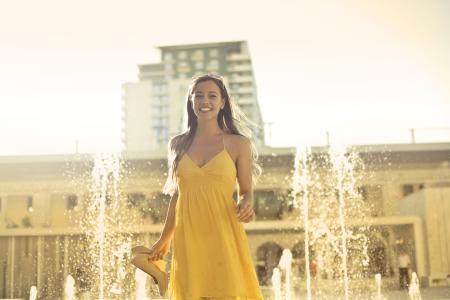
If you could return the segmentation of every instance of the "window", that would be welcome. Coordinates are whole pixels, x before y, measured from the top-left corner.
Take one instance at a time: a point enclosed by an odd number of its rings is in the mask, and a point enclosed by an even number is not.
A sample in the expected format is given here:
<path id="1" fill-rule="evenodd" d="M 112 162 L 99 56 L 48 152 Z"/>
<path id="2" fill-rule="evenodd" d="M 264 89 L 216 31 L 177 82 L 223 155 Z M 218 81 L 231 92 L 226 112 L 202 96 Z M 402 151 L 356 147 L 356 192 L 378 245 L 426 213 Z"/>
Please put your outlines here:
<path id="1" fill-rule="evenodd" d="M 165 71 L 171 72 L 169 71 L 173 71 L 173 65 L 171 64 L 165 64 L 165 65 L 164 67 Z"/>
<path id="2" fill-rule="evenodd" d="M 186 72 L 190 72 L 190 67 L 187 62 L 183 61 L 181 61 L 180 63 L 179 61 L 177 68 L 177 72 L 181 72 L 179 73 Z"/>
<path id="3" fill-rule="evenodd" d="M 425 184 L 423 183 L 410 183 L 408 184 L 403 184 L 402 188 L 403 192 L 403 196 L 405 197 L 410 194 L 417 192 L 425 188 Z"/>
<path id="4" fill-rule="evenodd" d="M 204 68 L 204 62 L 202 61 L 199 61 L 195 62 L 195 66 L 194 64 L 195 69 L 200 70 Z"/>
<path id="5" fill-rule="evenodd" d="M 414 186 L 411 184 L 404 184 L 403 187 L 403 195 L 404 197 L 410 194 L 414 193 Z"/>
<path id="6" fill-rule="evenodd" d="M 179 51 L 178 54 L 178 58 L 181 59 L 186 59 L 187 57 L 187 52 L 185 51 Z"/>
<path id="7" fill-rule="evenodd" d="M 218 49 L 210 49 L 209 52 L 209 56 L 212 57 L 217 57 L 218 55 Z"/>
<path id="8" fill-rule="evenodd" d="M 191 56 L 191 60 L 196 61 L 200 61 L 204 59 L 204 52 L 202 50 L 198 49 L 193 52 Z"/>
<path id="9" fill-rule="evenodd" d="M 76 209 L 76 208 L 78 204 L 78 200 L 76 195 L 72 194 L 71 194 L 66 197 L 67 204 L 67 210 L 72 210 Z"/>
<path id="10" fill-rule="evenodd" d="M 173 54 L 170 52 L 166 52 L 164 55 L 164 60 L 172 60 L 173 58 Z"/>
<path id="11" fill-rule="evenodd" d="M 219 64 L 218 60 L 213 59 L 215 60 L 210 60 L 208 63 L 208 71 L 215 71 L 219 69 Z"/>
<path id="12" fill-rule="evenodd" d="M 163 83 L 153 83 L 153 85 L 152 85 L 154 93 L 157 94 L 166 93 L 167 91 L 167 84 Z"/>
<path id="13" fill-rule="evenodd" d="M 368 187 L 366 186 L 362 186 L 357 188 L 358 193 L 364 201 L 368 200 Z"/>

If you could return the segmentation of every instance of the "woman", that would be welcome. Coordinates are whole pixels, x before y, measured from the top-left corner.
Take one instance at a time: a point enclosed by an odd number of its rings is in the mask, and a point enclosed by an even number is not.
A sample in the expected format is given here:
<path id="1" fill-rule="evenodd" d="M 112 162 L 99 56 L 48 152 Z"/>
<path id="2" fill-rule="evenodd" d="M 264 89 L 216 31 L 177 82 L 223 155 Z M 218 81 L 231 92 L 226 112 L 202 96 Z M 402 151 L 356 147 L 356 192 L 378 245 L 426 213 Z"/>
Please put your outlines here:
<path id="1" fill-rule="evenodd" d="M 256 162 L 257 154 L 251 140 L 240 132 L 246 128 L 238 117 L 239 111 L 232 104 L 227 90 L 221 77 L 213 74 L 206 74 L 193 79 L 187 94 L 188 129 L 183 133 L 172 138 L 169 144 L 169 174 L 163 192 L 172 195 L 163 231 L 159 239 L 151 248 L 149 260 L 154 261 L 161 260 L 168 252 L 173 237 L 173 253 L 171 267 L 169 289 L 169 297 L 176 300 L 199 299 L 263 299 L 253 265 L 246 235 L 241 222 L 250 222 L 256 217 L 252 207 L 253 195 L 252 185 L 260 174 L 260 169 Z M 237 205 L 232 197 L 237 178 L 239 186 L 239 199 Z"/>

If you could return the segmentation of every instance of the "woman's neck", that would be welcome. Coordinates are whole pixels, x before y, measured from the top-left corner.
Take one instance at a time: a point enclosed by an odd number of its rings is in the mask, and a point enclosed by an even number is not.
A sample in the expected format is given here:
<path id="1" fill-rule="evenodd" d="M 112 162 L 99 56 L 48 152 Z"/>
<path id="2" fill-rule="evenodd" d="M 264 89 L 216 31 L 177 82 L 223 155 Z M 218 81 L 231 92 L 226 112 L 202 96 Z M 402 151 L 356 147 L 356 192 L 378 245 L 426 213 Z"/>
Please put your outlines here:
<path id="1" fill-rule="evenodd" d="M 217 120 L 211 119 L 213 120 L 202 121 L 204 122 L 198 122 L 195 136 L 209 137 L 212 137 L 217 135 L 222 134 L 223 130 L 218 126 Z"/>

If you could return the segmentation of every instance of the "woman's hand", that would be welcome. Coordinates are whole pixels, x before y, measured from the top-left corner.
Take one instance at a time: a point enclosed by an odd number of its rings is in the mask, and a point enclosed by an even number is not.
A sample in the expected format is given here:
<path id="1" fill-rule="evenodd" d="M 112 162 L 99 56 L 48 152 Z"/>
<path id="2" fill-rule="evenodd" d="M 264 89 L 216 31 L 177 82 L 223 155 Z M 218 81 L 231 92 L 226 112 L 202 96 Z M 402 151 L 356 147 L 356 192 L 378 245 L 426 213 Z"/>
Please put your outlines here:
<path id="1" fill-rule="evenodd" d="M 161 240 L 159 240 L 155 242 L 150 249 L 151 251 L 148 258 L 149 261 L 154 261 L 163 259 L 165 255 L 169 252 L 170 246 L 170 241 L 167 241 L 165 242 Z"/>
<path id="2" fill-rule="evenodd" d="M 255 213 L 249 200 L 243 199 L 238 203 L 238 204 L 236 208 L 237 217 L 239 221 L 247 223 L 255 219 Z"/>

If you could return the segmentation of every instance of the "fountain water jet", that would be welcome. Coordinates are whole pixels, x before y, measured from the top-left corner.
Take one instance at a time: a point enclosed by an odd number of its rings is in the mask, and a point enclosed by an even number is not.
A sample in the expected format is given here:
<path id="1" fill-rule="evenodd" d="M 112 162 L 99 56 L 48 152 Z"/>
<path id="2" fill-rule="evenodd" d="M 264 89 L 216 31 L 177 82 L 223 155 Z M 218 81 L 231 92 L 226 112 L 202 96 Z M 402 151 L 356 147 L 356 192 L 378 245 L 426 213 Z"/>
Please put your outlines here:
<path id="1" fill-rule="evenodd" d="M 131 240 L 130 221 L 123 212 L 126 211 L 126 202 L 120 192 L 119 184 L 121 179 L 121 163 L 119 154 L 97 154 L 94 159 L 94 163 L 90 177 L 91 183 L 89 200 L 85 214 L 80 226 L 86 234 L 84 243 L 88 245 L 87 253 L 82 255 L 85 261 L 81 263 L 86 269 L 85 273 L 92 286 L 89 291 L 91 297 L 102 299 L 122 293 L 125 274 L 125 266 L 129 264 L 126 258 L 131 249 Z"/>
<path id="2" fill-rule="evenodd" d="M 419 281 L 416 272 L 413 272 L 411 278 L 410 284 L 408 289 L 409 297 L 412 300 L 419 300 L 423 299 L 421 297 Z"/>
<path id="3" fill-rule="evenodd" d="M 69 274 L 66 278 L 65 280 L 64 291 L 64 300 L 74 300 L 75 298 L 75 281 L 73 277 Z"/>
<path id="4" fill-rule="evenodd" d="M 297 201 L 294 201 L 294 207 L 298 209 L 300 206 L 303 213 L 303 223 L 305 235 L 304 250 L 305 248 L 305 266 L 306 280 L 307 300 L 311 300 L 311 282 L 309 250 L 309 218 L 308 211 L 309 207 L 308 198 L 308 187 L 307 189 L 309 175 L 307 165 L 307 157 L 310 153 L 310 149 L 306 147 L 305 151 L 300 151 L 299 146 L 297 149 L 295 159 L 293 182 L 293 194 L 295 198 L 297 194 L 301 193 L 302 197 L 301 205 L 299 205 Z"/>
<path id="5" fill-rule="evenodd" d="M 282 295 L 281 290 L 281 273 L 279 268 L 275 267 L 273 270 L 272 278 L 272 284 L 274 295 L 275 300 L 281 300 Z"/>
<path id="6" fill-rule="evenodd" d="M 140 269 L 136 268 L 134 277 L 136 284 L 136 299 L 143 300 L 147 300 L 151 299 L 147 296 L 146 286 L 148 275 L 142 271 Z"/>
<path id="7" fill-rule="evenodd" d="M 30 293 L 29 300 L 35 300 L 37 296 L 37 290 L 36 286 L 31 286 L 30 291 Z"/>
<path id="8" fill-rule="evenodd" d="M 378 300 L 382 300 L 381 289 L 381 274 L 377 273 L 376 275 L 375 273 L 375 278 L 376 294 L 376 299 Z"/>
<path id="9" fill-rule="evenodd" d="M 279 266 L 284 270 L 285 274 L 285 286 L 284 284 L 285 290 L 285 298 L 286 300 L 290 300 L 291 298 L 291 274 L 292 258 L 292 254 L 290 250 L 288 249 L 284 249 L 281 256 Z"/>
<path id="10" fill-rule="evenodd" d="M 314 273 L 318 287 L 322 279 L 341 279 L 343 289 L 332 288 L 334 282 L 328 282 L 323 288 L 333 289 L 330 292 L 342 291 L 344 299 L 349 299 L 350 283 L 350 276 L 360 276 L 361 270 L 354 267 L 359 265 L 363 268 L 368 266 L 367 238 L 368 226 L 360 225 L 354 228 L 349 225 L 349 221 L 361 220 L 368 212 L 368 207 L 365 207 L 360 195 L 356 190 L 356 185 L 360 178 L 360 171 L 365 169 L 356 153 L 344 148 L 336 149 L 330 147 L 328 152 L 313 152 L 307 148 L 303 151 L 298 146 L 296 154 L 294 169 L 292 191 L 295 208 L 300 208 L 299 222 L 303 223 L 305 251 L 306 298 L 310 300 L 312 296 L 311 279 L 313 273 L 310 265 L 313 260 L 317 263 Z M 353 252 L 349 258 L 349 248 L 358 250 Z M 353 263 L 351 267 L 349 263 L 350 257 Z M 320 289 L 317 293 L 323 293 Z"/>

